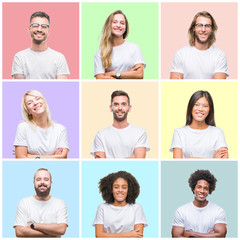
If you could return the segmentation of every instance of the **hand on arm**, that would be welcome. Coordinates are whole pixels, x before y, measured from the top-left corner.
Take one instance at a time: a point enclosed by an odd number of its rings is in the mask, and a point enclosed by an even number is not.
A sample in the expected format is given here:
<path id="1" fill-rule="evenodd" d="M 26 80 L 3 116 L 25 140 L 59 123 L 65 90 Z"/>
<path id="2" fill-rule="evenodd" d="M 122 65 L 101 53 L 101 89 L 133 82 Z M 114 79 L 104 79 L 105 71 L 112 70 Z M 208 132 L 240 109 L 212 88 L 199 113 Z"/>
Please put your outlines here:
<path id="1" fill-rule="evenodd" d="M 95 158 L 106 158 L 105 152 L 95 152 L 94 155 Z"/>
<path id="2" fill-rule="evenodd" d="M 214 156 L 214 158 L 221 158 L 225 159 L 229 158 L 228 153 L 228 149 L 225 147 L 221 147 L 223 148 L 219 148 L 216 152 Z"/>
<path id="3" fill-rule="evenodd" d="M 137 147 L 136 149 L 135 147 L 134 154 L 130 157 L 128 158 L 145 158 L 146 156 L 146 148 L 144 147 Z"/>
<path id="4" fill-rule="evenodd" d="M 226 74 L 221 72 L 218 72 L 214 74 L 213 79 L 226 79 L 227 75 Z"/>
<path id="5" fill-rule="evenodd" d="M 11 77 L 13 77 L 13 79 L 25 79 L 24 74 L 15 74 Z"/>
<path id="6" fill-rule="evenodd" d="M 184 236 L 184 227 L 177 226 L 173 226 L 172 229 L 172 237 L 175 238 L 183 238 Z"/>
<path id="7" fill-rule="evenodd" d="M 134 226 L 134 230 L 130 231 L 131 232 L 115 233 L 108 233 L 104 232 L 104 225 L 102 224 L 96 224 L 95 227 L 95 234 L 97 238 L 142 238 L 143 236 L 143 224 L 138 224 Z"/>
<path id="8" fill-rule="evenodd" d="M 171 72 L 170 75 L 170 79 L 183 79 L 184 75 L 182 73 L 176 72 Z"/>
<path id="9" fill-rule="evenodd" d="M 43 237 L 41 238 L 48 237 L 53 237 L 49 235 L 31 228 L 22 226 L 17 226 L 16 225 L 15 230 L 16 237 L 34 237 L 38 238 Z"/>
<path id="10" fill-rule="evenodd" d="M 181 148 L 174 148 L 173 151 L 173 158 L 183 158 L 183 153 Z"/>

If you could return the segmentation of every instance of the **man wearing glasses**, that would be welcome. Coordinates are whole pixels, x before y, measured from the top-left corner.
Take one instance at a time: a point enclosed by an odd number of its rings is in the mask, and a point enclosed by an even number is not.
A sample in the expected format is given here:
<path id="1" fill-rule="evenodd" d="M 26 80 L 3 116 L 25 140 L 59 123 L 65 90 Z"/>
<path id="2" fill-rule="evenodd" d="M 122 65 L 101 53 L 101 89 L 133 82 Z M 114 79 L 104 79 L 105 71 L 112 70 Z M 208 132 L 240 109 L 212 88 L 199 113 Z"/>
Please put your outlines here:
<path id="1" fill-rule="evenodd" d="M 48 47 L 46 41 L 49 33 L 50 17 L 44 12 L 39 11 L 32 14 L 30 18 L 30 23 L 29 30 L 32 40 L 32 44 L 30 48 L 24 50 L 17 53 L 14 58 L 12 69 L 12 77 L 15 79 L 66 79 L 68 74 L 70 74 L 66 60 L 63 54 L 53 50 Z"/>
<path id="2" fill-rule="evenodd" d="M 189 42 L 190 46 L 187 46 L 177 51 L 174 57 L 171 70 L 170 77 L 172 79 L 225 79 L 228 75 L 227 57 L 224 52 L 212 45 L 216 40 L 215 34 L 218 28 L 217 24 L 211 14 L 205 11 L 203 11 L 196 14 L 192 22 L 188 31 L 189 38 Z"/>

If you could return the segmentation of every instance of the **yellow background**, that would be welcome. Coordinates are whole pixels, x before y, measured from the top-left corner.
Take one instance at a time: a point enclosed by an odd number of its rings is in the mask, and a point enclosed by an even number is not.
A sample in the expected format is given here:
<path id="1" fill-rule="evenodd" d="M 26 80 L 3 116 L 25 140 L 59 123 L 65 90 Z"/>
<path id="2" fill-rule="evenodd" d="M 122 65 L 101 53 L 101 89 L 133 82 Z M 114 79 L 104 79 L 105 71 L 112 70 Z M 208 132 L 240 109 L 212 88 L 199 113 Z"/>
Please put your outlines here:
<path id="1" fill-rule="evenodd" d="M 82 158 L 94 158 L 89 154 L 97 131 L 107 127 L 113 123 L 113 114 L 111 113 L 109 108 L 112 92 L 116 90 L 122 90 L 128 93 L 132 107 L 131 111 L 128 115 L 128 122 L 137 126 L 143 127 L 146 130 L 151 151 L 147 152 L 146 158 L 158 158 L 158 149 L 159 144 L 158 137 L 158 111 L 159 107 L 158 102 L 158 82 L 140 82 L 132 81 L 128 82 L 122 81 L 115 82 L 109 81 L 100 81 L 96 82 L 82 82 L 82 142 Z"/>
<path id="2" fill-rule="evenodd" d="M 168 159 L 172 158 L 172 153 L 169 151 L 173 135 L 174 129 L 185 125 L 187 108 L 188 102 L 193 93 L 199 90 L 205 90 L 209 92 L 213 98 L 215 114 L 215 120 L 216 126 L 221 128 L 223 130 L 229 151 L 229 158 L 234 158 L 235 160 L 238 156 L 237 146 L 238 148 L 238 94 L 237 96 L 238 87 L 237 82 L 215 81 L 208 82 L 208 81 L 195 82 L 185 81 L 170 81 L 161 83 L 161 158 Z"/>

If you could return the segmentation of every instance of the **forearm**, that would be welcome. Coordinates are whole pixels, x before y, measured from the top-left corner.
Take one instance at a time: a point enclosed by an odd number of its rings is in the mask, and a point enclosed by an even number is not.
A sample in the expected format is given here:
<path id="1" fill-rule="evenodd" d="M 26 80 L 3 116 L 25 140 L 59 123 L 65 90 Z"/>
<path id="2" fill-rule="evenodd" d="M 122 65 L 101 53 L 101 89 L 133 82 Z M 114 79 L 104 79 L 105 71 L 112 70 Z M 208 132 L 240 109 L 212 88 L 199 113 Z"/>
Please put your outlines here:
<path id="1" fill-rule="evenodd" d="M 125 71 L 121 72 L 121 79 L 143 79 L 143 70 L 139 70 L 141 69 L 134 71 L 131 70 L 127 71 Z"/>
<path id="2" fill-rule="evenodd" d="M 15 230 L 16 237 L 36 237 L 40 238 L 47 237 L 53 237 L 49 235 L 37 230 L 26 227 L 21 226 L 17 226 L 16 225 Z"/>
<path id="3" fill-rule="evenodd" d="M 65 74 L 61 74 L 63 75 L 57 75 L 57 79 L 67 79 L 67 75 Z"/>
<path id="4" fill-rule="evenodd" d="M 48 235 L 55 236 L 53 237 L 58 237 L 65 234 L 66 229 L 67 225 L 64 223 L 58 223 L 60 224 L 54 223 L 48 224 L 38 223 L 34 223 L 34 229 L 36 229 L 36 230 L 44 233 Z"/>
<path id="5" fill-rule="evenodd" d="M 225 236 L 225 234 L 220 232 L 216 232 L 212 231 L 208 233 L 202 233 L 191 231 L 192 232 L 184 231 L 184 235 L 185 237 L 187 233 L 188 236 L 186 237 L 201 238 L 224 238 Z"/>
<path id="6" fill-rule="evenodd" d="M 116 77 L 107 75 L 108 74 L 98 74 L 94 77 L 97 79 L 116 79 Z"/>
<path id="7" fill-rule="evenodd" d="M 37 157 L 38 156 L 42 159 L 58 159 L 67 158 L 68 153 L 68 149 L 65 148 L 61 149 L 63 148 L 58 148 L 55 152 L 54 154 L 46 155 L 42 155 L 32 154 L 28 153 L 27 156 L 27 158 L 29 158 L 33 159 Z"/>
<path id="8" fill-rule="evenodd" d="M 130 233 L 132 232 L 115 233 L 110 233 L 102 232 L 95 235 L 97 236 L 95 237 L 100 238 L 133 238 L 133 235 L 132 237 Z"/>
<path id="9" fill-rule="evenodd" d="M 146 156 L 146 148 L 144 147 L 139 147 L 135 149 L 133 155 L 130 157 L 127 158 L 145 158 Z"/>

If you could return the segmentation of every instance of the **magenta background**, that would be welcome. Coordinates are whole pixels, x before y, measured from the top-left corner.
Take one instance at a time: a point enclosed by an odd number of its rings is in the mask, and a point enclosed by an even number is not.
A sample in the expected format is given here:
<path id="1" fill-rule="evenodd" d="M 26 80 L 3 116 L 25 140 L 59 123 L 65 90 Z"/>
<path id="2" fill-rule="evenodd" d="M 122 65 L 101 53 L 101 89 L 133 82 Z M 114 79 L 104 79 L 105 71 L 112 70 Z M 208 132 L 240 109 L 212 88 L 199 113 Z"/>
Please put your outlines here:
<path id="1" fill-rule="evenodd" d="M 237 67 L 238 63 L 238 28 L 237 30 L 238 22 L 238 15 L 237 11 L 238 7 L 237 3 L 210 3 L 204 2 L 202 3 L 162 3 L 161 6 L 161 79 L 169 79 L 170 75 L 170 71 L 174 55 L 177 50 L 187 45 L 188 45 L 188 29 L 195 15 L 196 14 L 201 11 L 208 11 L 214 18 L 218 26 L 218 29 L 216 35 L 216 41 L 214 45 L 226 53 L 228 62 L 229 74 L 230 75 L 228 79 L 238 79 L 238 71 Z"/>
<path id="2" fill-rule="evenodd" d="M 50 109 L 52 119 L 58 123 L 63 124 L 67 130 L 70 152 L 69 150 L 68 158 L 79 158 L 79 83 L 77 82 L 29 82 L 3 82 L 2 91 L 2 100 L 3 104 L 2 117 L 2 128 L 3 138 L 2 140 L 3 158 L 15 158 L 12 154 L 14 141 L 16 133 L 17 125 L 23 120 L 21 112 L 21 100 L 24 93 L 30 90 L 37 90 L 41 92 L 46 99 Z"/>
<path id="3" fill-rule="evenodd" d="M 30 16 L 37 11 L 45 11 L 50 17 L 50 33 L 47 40 L 48 46 L 54 50 L 61 52 L 65 57 L 67 61 L 70 72 L 70 76 L 67 78 L 74 79 L 79 79 L 79 3 L 59 3 L 3 3 L 2 7 L 3 15 L 3 32 L 2 30 L 3 47 L 2 51 L 3 55 L 3 79 L 11 79 L 11 71 L 14 55 L 18 52 L 31 46 L 31 38 L 28 31 Z"/>

